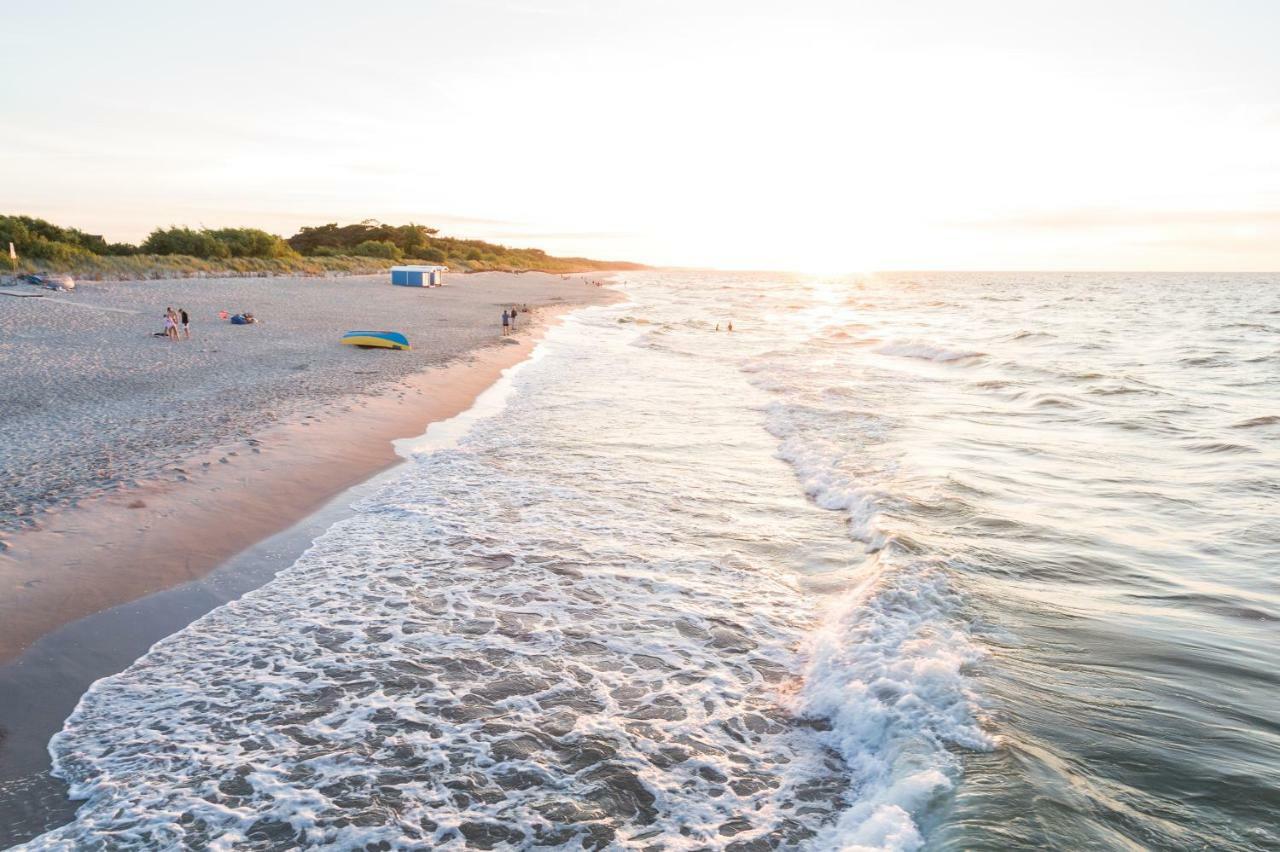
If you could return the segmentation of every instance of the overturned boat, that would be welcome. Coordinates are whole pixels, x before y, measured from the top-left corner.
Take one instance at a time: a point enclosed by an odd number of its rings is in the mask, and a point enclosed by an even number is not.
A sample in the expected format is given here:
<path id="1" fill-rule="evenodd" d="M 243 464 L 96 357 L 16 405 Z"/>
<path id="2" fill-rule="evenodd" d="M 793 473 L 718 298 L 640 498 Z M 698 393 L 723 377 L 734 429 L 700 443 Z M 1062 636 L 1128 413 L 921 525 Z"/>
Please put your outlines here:
<path id="1" fill-rule="evenodd" d="M 381 348 L 403 350 L 407 350 L 411 348 L 407 338 L 403 333 L 388 331 L 349 331 L 343 335 L 341 343 L 362 348 Z"/>

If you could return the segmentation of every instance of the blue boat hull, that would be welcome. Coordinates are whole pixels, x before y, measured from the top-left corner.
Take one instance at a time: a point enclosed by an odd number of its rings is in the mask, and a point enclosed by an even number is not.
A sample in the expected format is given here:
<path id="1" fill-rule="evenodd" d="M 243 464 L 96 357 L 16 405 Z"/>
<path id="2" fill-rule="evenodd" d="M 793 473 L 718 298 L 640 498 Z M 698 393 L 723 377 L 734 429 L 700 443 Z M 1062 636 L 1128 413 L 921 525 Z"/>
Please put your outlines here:
<path id="1" fill-rule="evenodd" d="M 411 348 L 407 338 L 403 333 L 384 331 L 348 331 L 343 337 L 341 343 L 348 345 L 352 345 L 364 348 L 384 348 L 402 350 L 407 350 Z"/>

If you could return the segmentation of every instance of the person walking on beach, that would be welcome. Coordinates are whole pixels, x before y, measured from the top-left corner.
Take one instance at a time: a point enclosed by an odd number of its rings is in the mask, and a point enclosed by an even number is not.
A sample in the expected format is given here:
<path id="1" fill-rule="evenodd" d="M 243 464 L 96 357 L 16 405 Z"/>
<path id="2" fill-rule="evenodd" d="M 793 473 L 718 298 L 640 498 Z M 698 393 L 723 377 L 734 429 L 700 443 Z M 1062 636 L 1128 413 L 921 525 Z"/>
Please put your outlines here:
<path id="1" fill-rule="evenodd" d="M 187 312 L 184 308 L 179 308 L 179 316 L 181 324 L 181 328 L 185 339 L 190 340 L 191 337 L 189 328 L 190 322 L 189 316 Z"/>
<path id="2" fill-rule="evenodd" d="M 505 308 L 502 314 L 502 334 L 505 335 L 509 334 L 510 328 L 510 317 L 508 312 Z"/>

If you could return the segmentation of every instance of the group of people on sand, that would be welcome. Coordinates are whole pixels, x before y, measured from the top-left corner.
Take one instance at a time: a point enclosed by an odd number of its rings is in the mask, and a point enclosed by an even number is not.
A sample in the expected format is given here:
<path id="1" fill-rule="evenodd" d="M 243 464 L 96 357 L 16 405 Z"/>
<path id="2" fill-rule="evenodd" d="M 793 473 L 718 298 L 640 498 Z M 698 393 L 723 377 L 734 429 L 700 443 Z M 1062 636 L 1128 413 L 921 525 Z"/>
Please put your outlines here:
<path id="1" fill-rule="evenodd" d="M 183 308 L 175 309 L 167 306 L 164 317 L 164 327 L 163 336 L 172 341 L 177 341 L 182 337 L 189 340 L 191 336 L 190 331 L 190 320 L 188 312 Z"/>
<path id="2" fill-rule="evenodd" d="M 164 331 L 155 333 L 155 337 L 164 337 L 172 341 L 183 339 L 191 340 L 190 323 L 190 317 L 185 308 L 175 308 L 167 307 L 164 316 Z M 235 325 L 257 324 L 258 320 L 250 313 L 244 312 L 233 315 L 224 310 L 219 312 L 218 317 Z"/>
<path id="3" fill-rule="evenodd" d="M 520 306 L 513 305 L 508 309 L 504 309 L 502 316 L 502 333 L 504 336 L 516 331 L 517 317 L 519 313 L 529 313 L 529 306 L 525 304 Z"/>

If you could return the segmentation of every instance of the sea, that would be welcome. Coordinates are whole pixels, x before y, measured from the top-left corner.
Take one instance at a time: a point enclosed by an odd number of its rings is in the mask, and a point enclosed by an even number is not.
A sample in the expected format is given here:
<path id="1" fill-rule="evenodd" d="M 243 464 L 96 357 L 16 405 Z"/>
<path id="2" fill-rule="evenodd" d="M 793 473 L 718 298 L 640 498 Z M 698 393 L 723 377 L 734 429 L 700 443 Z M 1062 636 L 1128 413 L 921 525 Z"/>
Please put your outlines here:
<path id="1" fill-rule="evenodd" d="M 1256 274 L 895 273 L 826 278 L 784 274 L 652 271 L 614 277 L 626 301 L 573 313 L 464 420 L 405 445 L 406 464 L 272 580 L 160 642 L 125 671 L 94 683 L 50 745 L 56 772 L 82 804 L 74 820 L 29 842 L 27 849 L 545 848 L 675 850 L 1280 849 L 1280 276 Z"/>

